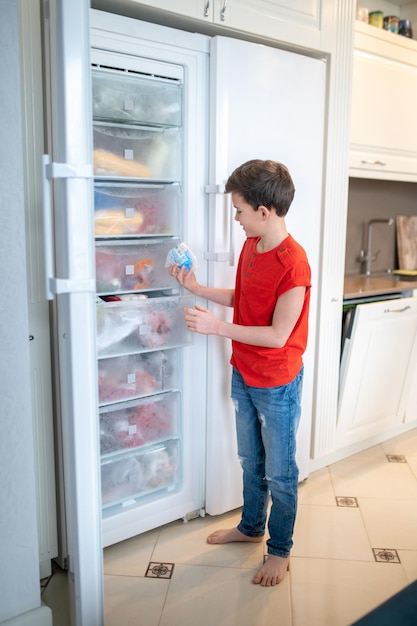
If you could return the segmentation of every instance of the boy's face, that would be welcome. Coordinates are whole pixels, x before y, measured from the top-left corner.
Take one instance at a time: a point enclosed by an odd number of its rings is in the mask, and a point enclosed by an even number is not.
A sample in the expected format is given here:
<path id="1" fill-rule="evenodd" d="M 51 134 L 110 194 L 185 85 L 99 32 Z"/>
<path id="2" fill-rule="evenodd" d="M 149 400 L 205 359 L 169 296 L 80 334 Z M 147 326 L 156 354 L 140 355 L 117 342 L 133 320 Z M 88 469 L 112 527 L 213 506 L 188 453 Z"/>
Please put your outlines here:
<path id="1" fill-rule="evenodd" d="M 239 193 L 233 192 L 232 195 L 232 202 L 235 209 L 235 220 L 240 223 L 247 237 L 255 237 L 262 236 L 264 229 L 264 216 L 263 211 L 259 208 L 256 212 L 252 206 L 245 202 L 245 201 Z"/>

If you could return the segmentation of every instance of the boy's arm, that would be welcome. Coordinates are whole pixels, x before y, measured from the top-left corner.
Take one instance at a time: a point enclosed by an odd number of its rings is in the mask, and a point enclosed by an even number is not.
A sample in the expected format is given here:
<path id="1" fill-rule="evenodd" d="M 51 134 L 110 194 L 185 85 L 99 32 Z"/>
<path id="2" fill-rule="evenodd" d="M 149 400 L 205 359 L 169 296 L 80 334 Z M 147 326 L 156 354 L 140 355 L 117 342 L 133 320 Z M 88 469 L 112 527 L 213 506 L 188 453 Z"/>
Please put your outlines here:
<path id="1" fill-rule="evenodd" d="M 189 330 L 195 332 L 219 335 L 245 344 L 274 348 L 282 348 L 286 343 L 298 320 L 303 307 L 306 288 L 301 286 L 292 288 L 280 296 L 276 303 L 271 326 L 244 326 L 231 323 L 218 319 L 207 310 L 200 307 L 193 309 L 185 309 L 185 319 Z"/>
<path id="2" fill-rule="evenodd" d="M 216 288 L 200 285 L 197 281 L 193 270 L 186 271 L 184 267 L 180 269 L 176 263 L 169 268 L 169 272 L 177 281 L 180 285 L 184 287 L 193 294 L 221 305 L 229 307 L 233 307 L 234 301 L 234 289 L 224 289 Z"/>

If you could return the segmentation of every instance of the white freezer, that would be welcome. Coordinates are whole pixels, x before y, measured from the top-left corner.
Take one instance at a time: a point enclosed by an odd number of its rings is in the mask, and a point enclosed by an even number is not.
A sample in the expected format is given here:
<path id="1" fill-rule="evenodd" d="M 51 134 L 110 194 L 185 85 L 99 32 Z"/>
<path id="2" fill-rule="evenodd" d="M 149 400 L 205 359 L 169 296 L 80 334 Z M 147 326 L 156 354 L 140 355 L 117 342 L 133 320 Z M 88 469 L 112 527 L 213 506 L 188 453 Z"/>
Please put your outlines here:
<path id="1" fill-rule="evenodd" d="M 208 193 L 210 198 L 209 219 L 209 285 L 232 287 L 239 253 L 244 239 L 243 231 L 235 221 L 233 209 L 223 191 L 223 187 L 230 173 L 243 162 L 254 158 L 271 159 L 284 163 L 289 169 L 296 187 L 295 197 L 287 218 L 288 230 L 307 252 L 312 269 L 312 285 L 309 344 L 304 359 L 305 371 L 301 421 L 297 437 L 297 459 L 300 471 L 300 481 L 308 477 L 309 467 L 315 352 L 315 333 L 320 265 L 320 245 L 322 202 L 323 156 L 326 79 L 326 62 L 293 53 L 243 41 L 216 36 L 211 40 L 210 57 L 210 157 Z M 208 395 L 206 512 L 218 514 L 241 505 L 241 471 L 236 455 L 233 412 L 230 400 L 230 367 L 227 363 L 230 349 L 226 342 L 217 338 L 209 342 L 208 388 L 213 391 Z M 231 314 L 214 305 L 210 307 L 214 313 L 231 319 Z"/>
<path id="2" fill-rule="evenodd" d="M 93 239 L 100 240 L 99 253 L 107 252 L 100 288 L 108 294 L 108 281 L 117 283 L 120 292 L 129 292 L 136 258 L 123 262 L 116 275 L 108 275 L 107 257 L 128 238 L 182 237 L 196 254 L 199 264 L 197 275 L 200 282 L 221 286 L 233 287 L 236 262 L 244 238 L 222 186 L 233 169 L 250 158 L 269 158 L 286 163 L 295 181 L 296 195 L 288 217 L 289 232 L 306 248 L 313 271 L 309 345 L 305 358 L 305 376 L 302 419 L 298 435 L 298 459 L 301 481 L 308 475 L 311 420 L 312 416 L 317 294 L 319 281 L 326 62 L 260 45 L 221 37 L 209 38 L 92 10 L 91 14 L 90 52 L 95 74 L 102 86 L 93 94 L 96 135 L 93 134 L 93 119 L 84 122 L 91 132 L 89 179 L 83 205 L 93 206 L 93 186 L 104 202 L 103 213 L 80 218 L 80 225 L 87 219 L 91 245 L 87 252 L 87 266 L 93 259 Z M 157 373 L 154 393 L 171 394 L 166 401 L 175 413 L 170 426 L 170 440 L 152 440 L 149 448 L 133 453 L 129 467 L 117 464 L 124 454 L 104 458 L 102 480 L 109 478 L 112 490 L 114 472 L 126 472 L 125 491 L 117 512 L 108 507 L 102 517 L 102 545 L 108 545 L 183 517 L 205 512 L 216 515 L 241 505 L 241 472 L 236 453 L 234 415 L 230 394 L 230 341 L 194 334 L 192 341 L 178 352 L 178 371 L 169 380 L 168 388 Z M 87 377 L 89 405 L 96 398 L 96 429 L 90 421 L 90 442 L 98 434 L 99 418 L 114 436 L 113 419 L 118 409 L 128 436 L 137 441 L 138 431 L 132 431 L 131 413 L 146 406 L 144 386 L 138 385 L 134 368 L 148 366 L 142 350 L 149 324 L 146 320 L 136 338 L 138 350 L 128 341 L 101 353 L 98 374 L 113 375 L 120 363 L 125 378 L 116 381 L 116 402 L 127 401 L 121 409 L 111 402 L 111 391 L 100 389 L 100 405 L 94 382 Z M 167 100 L 173 117 L 145 120 L 141 112 L 140 87 L 149 85 L 144 77 L 148 74 L 182 79 L 181 88 L 168 89 Z M 166 474 L 161 497 L 136 498 L 138 491 L 150 488 L 142 473 L 163 451 L 174 471 Z M 76 455 L 76 467 L 66 461 L 65 471 L 97 482 L 98 452 L 93 445 L 94 457 Z M 72 219 L 69 238 L 61 228 L 56 233 L 63 252 L 71 251 L 72 241 L 77 240 L 77 218 Z M 149 193 L 164 205 L 159 220 L 149 225 Z M 83 423 L 75 421 L 76 438 L 66 441 L 66 457 L 78 451 L 71 450 L 72 441 L 83 441 Z M 91 524 L 80 518 L 76 532 L 85 541 Z M 71 490 L 66 496 L 69 510 L 76 511 L 78 495 Z M 113 315 L 122 305 L 102 306 L 103 314 Z M 69 297 L 75 301 L 85 297 L 91 314 L 91 293 Z M 119 75 L 121 97 L 109 76 Z M 130 116 L 124 134 L 119 131 L 125 115 Z M 88 346 L 89 353 L 102 338 L 100 334 Z M 77 350 L 71 346 L 77 377 Z M 216 315 L 230 314 L 212 305 Z M 180 92 L 183 117 L 177 114 Z M 147 350 L 157 352 L 160 346 L 147 346 Z M 95 282 L 89 271 L 88 288 Z M 145 129 L 129 128 L 143 122 Z M 85 350 L 79 350 L 78 359 L 84 359 Z M 129 129 L 134 131 L 134 142 L 129 139 Z M 62 321 L 68 314 L 59 307 Z M 80 327 L 83 321 L 71 310 Z M 151 133 L 145 125 L 156 124 Z M 83 146 L 82 162 L 88 160 Z M 149 278 L 148 290 L 156 288 Z M 104 102 L 99 99 L 103 91 L 107 94 Z M 108 152 L 117 158 L 109 163 Z M 84 558 L 79 567 L 85 572 Z M 150 253 L 145 260 L 155 261 Z"/>

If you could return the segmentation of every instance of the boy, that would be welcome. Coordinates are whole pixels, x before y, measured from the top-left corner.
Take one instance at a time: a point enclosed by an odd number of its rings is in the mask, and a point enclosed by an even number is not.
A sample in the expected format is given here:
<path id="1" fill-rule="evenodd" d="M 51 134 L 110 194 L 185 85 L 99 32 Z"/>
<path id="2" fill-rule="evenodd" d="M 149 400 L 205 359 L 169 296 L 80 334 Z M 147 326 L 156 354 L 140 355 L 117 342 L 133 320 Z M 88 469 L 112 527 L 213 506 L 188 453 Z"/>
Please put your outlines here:
<path id="1" fill-rule="evenodd" d="M 298 470 L 295 459 L 296 433 L 299 421 L 303 371 L 302 356 L 306 348 L 311 274 L 305 250 L 287 233 L 285 218 L 294 196 L 294 185 L 287 167 L 273 161 L 251 160 L 236 169 L 226 182 L 226 192 L 231 192 L 236 213 L 235 218 L 243 228 L 247 237 L 240 255 L 234 289 L 219 289 L 202 286 L 197 282 L 194 272 L 171 266 L 170 272 L 190 293 L 234 309 L 233 323 L 220 320 L 205 308 L 184 309 L 184 316 L 188 329 L 193 332 L 223 336 L 232 340 L 232 399 L 235 404 L 238 453 L 243 471 L 243 504 L 241 521 L 236 528 L 216 531 L 207 538 L 209 544 L 221 544 L 236 541 L 261 542 L 265 532 L 269 492 L 272 503 L 268 523 L 269 538 L 267 542 L 268 557 L 253 578 L 255 584 L 274 586 L 283 580 L 288 569 L 297 504 Z"/>

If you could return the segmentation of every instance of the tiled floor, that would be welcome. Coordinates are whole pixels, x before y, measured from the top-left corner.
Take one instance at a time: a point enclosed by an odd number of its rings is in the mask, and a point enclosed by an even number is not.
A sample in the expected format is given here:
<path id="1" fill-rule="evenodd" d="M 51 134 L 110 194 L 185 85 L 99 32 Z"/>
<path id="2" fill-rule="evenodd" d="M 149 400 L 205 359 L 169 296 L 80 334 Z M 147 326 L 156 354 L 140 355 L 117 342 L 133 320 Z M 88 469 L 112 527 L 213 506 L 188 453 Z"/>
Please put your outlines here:
<path id="1" fill-rule="evenodd" d="M 208 545 L 204 538 L 214 529 L 235 525 L 239 519 L 239 510 L 217 517 L 198 518 L 187 523 L 178 521 L 104 550 L 105 626 L 264 626 L 272 624 L 282 626 L 347 626 L 413 581 L 417 579 L 417 429 L 313 473 L 299 489 L 299 506 L 289 576 L 276 588 L 262 588 L 251 583 L 251 577 L 261 562 L 265 550 L 263 544 L 232 544 L 221 546 Z M 54 626 L 69 625 L 66 597 L 66 574 L 55 572 L 43 592 L 43 601 L 54 610 Z"/>

